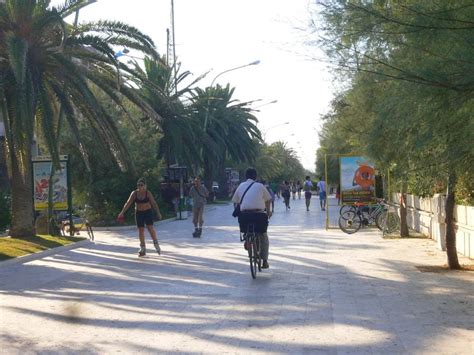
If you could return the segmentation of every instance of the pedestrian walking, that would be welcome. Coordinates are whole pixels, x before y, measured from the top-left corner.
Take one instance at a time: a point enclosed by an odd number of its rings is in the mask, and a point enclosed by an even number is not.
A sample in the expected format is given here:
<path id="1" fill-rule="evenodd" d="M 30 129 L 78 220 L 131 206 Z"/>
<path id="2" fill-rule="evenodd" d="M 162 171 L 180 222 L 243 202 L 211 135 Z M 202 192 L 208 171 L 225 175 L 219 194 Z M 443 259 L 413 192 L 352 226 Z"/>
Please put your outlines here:
<path id="1" fill-rule="evenodd" d="M 277 199 L 280 199 L 280 185 L 276 182 L 270 182 L 270 187 L 275 194 Z"/>
<path id="2" fill-rule="evenodd" d="M 319 193 L 320 201 L 320 206 L 322 211 L 325 211 L 326 207 L 326 183 L 323 178 L 324 177 L 320 177 L 320 179 L 318 183 L 317 184 L 317 188 Z"/>
<path id="3" fill-rule="evenodd" d="M 193 233 L 193 237 L 197 238 L 201 237 L 202 232 L 204 209 L 207 202 L 207 197 L 210 195 L 207 189 L 201 182 L 201 178 L 197 177 L 193 180 L 193 184 L 190 189 L 189 194 L 193 201 L 192 214 L 193 212 L 193 222 L 195 229 Z"/>
<path id="4" fill-rule="evenodd" d="M 237 189 L 232 199 L 235 204 L 240 204 L 239 228 L 241 232 L 247 232 L 247 225 L 253 224 L 255 233 L 261 233 L 260 241 L 261 245 L 260 254 L 263 260 L 262 268 L 269 268 L 268 258 L 269 256 L 269 242 L 267 230 L 268 222 L 272 215 L 272 211 L 270 209 L 271 197 L 267 189 L 263 184 L 256 182 L 257 172 L 255 168 L 248 168 L 246 171 L 246 181 L 241 183 Z"/>
<path id="5" fill-rule="evenodd" d="M 310 181 L 310 176 L 306 176 L 303 186 L 305 198 L 305 202 L 307 211 L 309 211 L 309 208 L 312 196 L 312 192 L 311 192 L 313 185 L 311 179 Z"/>
<path id="6" fill-rule="evenodd" d="M 284 181 L 284 182 L 281 189 L 281 194 L 284 200 L 284 203 L 286 207 L 286 211 L 290 209 L 290 199 L 291 195 L 290 190 L 291 189 L 290 185 L 288 181 Z"/>
<path id="7" fill-rule="evenodd" d="M 124 215 L 131 205 L 135 203 L 135 219 L 139 234 L 140 247 L 138 256 L 142 257 L 146 255 L 145 230 L 145 224 L 153 242 L 154 246 L 158 254 L 161 254 L 161 249 L 159 245 L 156 232 L 153 225 L 153 208 L 156 212 L 158 220 L 162 219 L 159 207 L 154 198 L 153 195 L 147 188 L 146 182 L 144 178 L 140 178 L 137 182 L 137 190 L 132 191 L 127 201 L 123 207 L 117 218 L 119 220 L 124 220 Z"/>
<path id="8" fill-rule="evenodd" d="M 301 199 L 302 187 L 302 185 L 299 179 L 296 184 L 298 199 Z"/>
<path id="9" fill-rule="evenodd" d="M 262 183 L 267 189 L 271 197 L 271 208 L 272 214 L 274 211 L 274 206 L 275 198 L 276 194 L 275 193 L 272 189 L 270 184 L 267 184 L 265 180 L 263 180 Z"/>
<path id="10" fill-rule="evenodd" d="M 293 181 L 291 184 L 291 189 L 293 201 L 294 200 L 296 199 L 296 195 L 297 191 L 296 183 Z"/>

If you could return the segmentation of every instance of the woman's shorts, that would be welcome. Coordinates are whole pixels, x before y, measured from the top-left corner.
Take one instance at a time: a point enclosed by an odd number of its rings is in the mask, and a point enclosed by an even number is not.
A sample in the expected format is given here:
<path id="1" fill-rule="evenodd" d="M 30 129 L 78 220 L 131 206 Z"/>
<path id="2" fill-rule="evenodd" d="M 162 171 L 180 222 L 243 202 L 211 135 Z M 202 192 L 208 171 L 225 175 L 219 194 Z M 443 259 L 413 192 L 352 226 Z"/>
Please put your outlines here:
<path id="1" fill-rule="evenodd" d="M 136 223 L 137 227 L 143 227 L 146 225 L 153 225 L 153 214 L 152 209 L 147 209 L 149 210 L 141 211 L 136 211 L 135 214 Z"/>
<path id="2" fill-rule="evenodd" d="M 326 192 L 324 191 L 319 193 L 320 200 L 325 200 L 326 198 Z"/>
<path id="3" fill-rule="evenodd" d="M 312 195 L 312 192 L 310 191 L 305 191 L 305 199 L 311 199 Z"/>

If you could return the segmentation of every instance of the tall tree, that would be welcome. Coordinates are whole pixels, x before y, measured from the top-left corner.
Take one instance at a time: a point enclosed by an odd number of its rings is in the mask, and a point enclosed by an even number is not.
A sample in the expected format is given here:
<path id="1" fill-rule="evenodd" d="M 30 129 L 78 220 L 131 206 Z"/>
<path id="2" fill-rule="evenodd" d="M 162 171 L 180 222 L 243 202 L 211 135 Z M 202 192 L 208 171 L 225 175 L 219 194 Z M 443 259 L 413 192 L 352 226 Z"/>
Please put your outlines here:
<path id="1" fill-rule="evenodd" d="M 204 183 L 210 188 L 213 180 L 219 174 L 223 174 L 225 160 L 227 156 L 236 162 L 254 161 L 257 155 L 257 148 L 261 140 L 261 134 L 256 125 L 257 119 L 252 113 L 249 102 L 239 102 L 232 97 L 235 90 L 228 85 L 224 87 L 218 85 L 214 87 L 209 87 L 204 90 L 199 88 L 196 89 L 192 99 L 192 111 L 199 120 L 202 131 L 200 146 L 202 153 L 204 177 Z"/>
<path id="2" fill-rule="evenodd" d="M 466 110 L 472 100 L 474 85 L 474 66 L 471 60 L 474 51 L 470 41 L 474 28 L 472 18 L 474 7 L 470 1 L 459 0 L 455 2 L 410 0 L 402 2 L 383 1 L 355 1 L 329 0 L 320 2 L 322 15 L 326 28 L 323 32 L 322 43 L 330 58 L 337 60 L 338 67 L 352 80 L 358 76 L 353 73 L 367 73 L 373 75 L 373 83 L 385 92 L 378 92 L 379 101 L 371 110 L 374 114 L 372 122 L 377 129 L 372 129 L 370 144 L 367 150 L 381 162 L 392 166 L 396 164 L 399 175 L 407 176 L 429 172 L 434 180 L 444 178 L 448 185 L 446 210 L 448 262 L 451 268 L 459 268 L 455 245 L 453 210 L 458 171 L 471 171 L 472 151 L 473 130 L 466 130 L 461 127 L 472 127 L 472 120 Z M 436 162 L 434 170 L 432 162 Z"/>
<path id="3" fill-rule="evenodd" d="M 55 166 L 59 168 L 59 156 L 56 131 L 60 120 L 64 118 L 70 126 L 85 161 L 88 155 L 78 130 L 78 121 L 82 120 L 88 123 L 109 147 L 115 158 L 124 169 L 130 166 L 131 160 L 113 121 L 93 94 L 91 87 L 96 87 L 122 107 L 121 97 L 126 97 L 151 117 L 159 118 L 155 111 L 138 97 L 133 88 L 121 79 L 120 70 L 129 70 L 115 59 L 112 46 L 119 45 L 142 51 L 157 58 L 152 40 L 135 28 L 119 22 L 102 21 L 95 23 L 89 23 L 73 28 L 63 19 L 89 3 L 85 0 L 68 0 L 62 6 L 50 8 L 48 0 L 8 0 L 0 5 L 0 117 L 5 124 L 7 153 L 11 179 L 12 197 L 12 222 L 10 233 L 11 237 L 24 237 L 34 234 L 32 195 L 31 146 L 35 129 L 43 138 Z"/>
<path id="4" fill-rule="evenodd" d="M 205 74 L 185 85 L 191 73 L 187 71 L 181 73 L 179 63 L 176 71 L 165 62 L 164 58 L 157 59 L 145 57 L 143 70 L 139 64 L 135 63 L 133 75 L 128 79 L 136 81 L 136 85 L 140 85 L 139 94 L 161 117 L 158 126 L 163 135 L 159 143 L 159 157 L 164 158 L 168 166 L 177 163 L 192 166 L 200 161 L 200 154 L 197 143 L 200 130 L 199 123 L 192 111 L 189 101 L 192 96 L 193 87 Z"/>

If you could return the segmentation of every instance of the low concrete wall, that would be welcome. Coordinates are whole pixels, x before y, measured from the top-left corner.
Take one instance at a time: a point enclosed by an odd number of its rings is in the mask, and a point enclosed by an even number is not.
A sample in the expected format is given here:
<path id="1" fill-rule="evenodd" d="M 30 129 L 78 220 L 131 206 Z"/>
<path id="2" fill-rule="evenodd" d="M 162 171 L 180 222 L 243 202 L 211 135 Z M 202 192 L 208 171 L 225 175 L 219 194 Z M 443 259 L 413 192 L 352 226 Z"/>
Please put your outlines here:
<path id="1" fill-rule="evenodd" d="M 437 242 L 439 249 L 446 250 L 446 242 L 445 203 L 446 199 L 444 195 L 438 194 L 430 198 L 424 198 L 412 195 L 407 195 L 407 222 L 409 227 L 429 237 Z M 474 259 L 474 206 L 467 206 L 455 205 L 454 215 L 456 222 L 456 241 L 457 251 L 461 254 Z M 400 194 L 396 192 L 393 196 L 393 201 L 400 201 Z"/>

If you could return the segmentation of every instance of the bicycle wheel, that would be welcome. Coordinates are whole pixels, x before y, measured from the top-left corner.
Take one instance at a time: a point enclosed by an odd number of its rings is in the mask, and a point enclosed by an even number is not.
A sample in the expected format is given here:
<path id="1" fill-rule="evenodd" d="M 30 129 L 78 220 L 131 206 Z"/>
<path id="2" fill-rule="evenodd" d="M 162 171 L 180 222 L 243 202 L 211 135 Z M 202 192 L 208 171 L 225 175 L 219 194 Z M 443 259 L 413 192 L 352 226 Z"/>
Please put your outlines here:
<path id="1" fill-rule="evenodd" d="M 94 236 L 92 228 L 89 222 L 86 222 L 86 229 L 90 240 L 93 241 L 94 241 Z"/>
<path id="2" fill-rule="evenodd" d="M 254 238 L 250 238 L 248 244 L 248 250 L 250 267 L 252 278 L 255 279 L 256 277 L 257 270 L 256 255 L 256 247 L 255 243 Z"/>
<path id="3" fill-rule="evenodd" d="M 258 271 L 261 272 L 262 263 L 261 254 L 260 255 L 261 250 L 261 246 L 260 235 L 258 235 L 256 239 L 256 244 L 255 242 L 256 248 L 256 260 L 258 268 Z"/>
<path id="4" fill-rule="evenodd" d="M 377 227 L 380 231 L 383 231 L 383 227 L 385 222 L 384 220 L 386 212 L 387 211 L 381 211 L 377 213 L 374 218 L 375 219 L 375 223 Z"/>
<path id="5" fill-rule="evenodd" d="M 340 216 L 346 215 L 346 212 L 353 212 L 355 213 L 357 209 L 356 208 L 355 206 L 349 205 L 342 205 L 339 212 L 340 214 Z"/>
<path id="6" fill-rule="evenodd" d="M 352 234 L 356 232 L 360 229 L 362 224 L 362 220 L 361 218 L 356 212 L 352 211 L 347 211 L 342 214 L 339 218 L 339 226 L 342 231 L 348 234 Z"/>
<path id="7" fill-rule="evenodd" d="M 387 214 L 383 232 L 389 234 L 399 230 L 400 222 L 399 215 L 395 212 L 388 212 Z"/>

